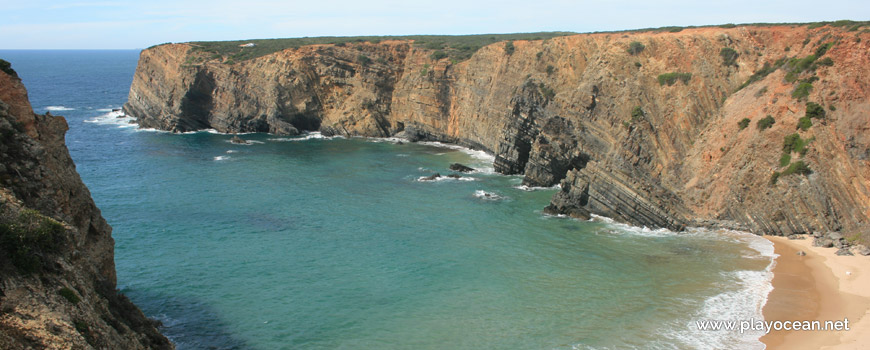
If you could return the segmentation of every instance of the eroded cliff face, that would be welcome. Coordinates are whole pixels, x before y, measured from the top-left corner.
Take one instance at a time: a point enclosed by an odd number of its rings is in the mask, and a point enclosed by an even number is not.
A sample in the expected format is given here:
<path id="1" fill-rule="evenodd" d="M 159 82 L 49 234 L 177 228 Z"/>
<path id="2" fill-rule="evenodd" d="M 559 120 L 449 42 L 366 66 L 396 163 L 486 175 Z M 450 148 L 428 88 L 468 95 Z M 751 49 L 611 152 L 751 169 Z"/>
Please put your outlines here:
<path id="1" fill-rule="evenodd" d="M 157 331 L 152 321 L 146 318 L 138 308 L 116 290 L 116 285 L 111 228 L 102 217 L 76 171 L 65 144 L 66 121 L 61 117 L 34 114 L 27 97 L 27 93 L 17 76 L 0 72 L 0 195 L 0 349 L 172 349 L 172 344 Z"/>
<path id="2" fill-rule="evenodd" d="M 514 50 L 505 50 L 504 42 L 483 47 L 467 61 L 433 60 L 431 51 L 415 47 L 409 42 L 387 41 L 377 44 L 319 45 L 286 50 L 247 61 L 227 65 L 186 44 L 161 45 L 142 52 L 125 111 L 138 119 L 141 126 L 177 131 L 213 128 L 223 132 L 257 131 L 290 134 L 312 130 L 348 136 L 395 136 L 451 142 L 488 151 L 496 156 L 495 169 L 506 174 L 524 174 L 524 184 L 540 186 L 562 185 L 547 211 L 583 218 L 596 213 L 636 225 L 681 229 L 689 225 L 737 228 L 770 235 L 839 230 L 849 235 L 868 231 L 868 186 L 870 147 L 870 105 L 868 101 L 870 33 L 829 27 L 775 26 L 688 29 L 675 33 L 616 33 L 567 36 L 540 41 L 513 41 Z M 826 43 L 835 43 L 817 58 L 831 60 L 785 77 L 792 68 L 788 63 L 739 90 L 754 73 L 784 57 L 806 58 Z M 813 172 L 770 178 L 774 172 L 787 173 L 780 163 L 785 136 L 795 133 L 810 143 L 803 155 L 792 153 L 793 161 L 803 161 Z M 822 105 L 828 113 L 807 130 L 797 129 L 798 121 L 805 113 L 807 100 Z M 813 85 L 806 97 L 794 98 L 791 93 L 803 82 Z M 691 73 L 669 84 L 658 81 L 664 73 Z M 776 120 L 771 128 L 760 130 L 755 124 L 769 114 Z M 631 42 L 640 42 L 645 48 L 633 54 L 627 50 Z M 743 118 L 750 119 L 749 127 L 741 129 L 738 125 Z"/>

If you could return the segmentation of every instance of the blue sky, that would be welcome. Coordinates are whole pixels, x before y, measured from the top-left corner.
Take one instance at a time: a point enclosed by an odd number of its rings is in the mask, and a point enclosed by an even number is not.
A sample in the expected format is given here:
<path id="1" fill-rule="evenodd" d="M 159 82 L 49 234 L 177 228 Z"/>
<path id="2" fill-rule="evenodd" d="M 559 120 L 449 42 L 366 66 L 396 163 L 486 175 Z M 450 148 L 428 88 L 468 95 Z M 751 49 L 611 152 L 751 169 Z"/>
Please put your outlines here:
<path id="1" fill-rule="evenodd" d="M 0 49 L 114 49 L 141 48 L 165 42 L 313 36 L 504 33 L 560 30 L 582 32 L 629 29 L 650 27 L 759 22 L 806 22 L 843 19 L 870 20 L 870 4 L 865 0 L 802 0 L 780 1 L 741 0 L 719 1 L 656 0 L 576 1 L 544 0 L 461 1 L 453 0 L 427 1 L 321 1 L 219 0 L 51 1 L 0 0 Z"/>

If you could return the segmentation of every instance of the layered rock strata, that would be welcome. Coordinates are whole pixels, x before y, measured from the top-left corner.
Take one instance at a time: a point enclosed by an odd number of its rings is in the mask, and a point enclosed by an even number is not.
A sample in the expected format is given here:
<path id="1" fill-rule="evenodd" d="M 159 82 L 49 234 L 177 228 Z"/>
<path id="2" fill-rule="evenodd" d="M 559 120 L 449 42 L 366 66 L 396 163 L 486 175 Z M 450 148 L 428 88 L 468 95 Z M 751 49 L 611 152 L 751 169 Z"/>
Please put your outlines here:
<path id="1" fill-rule="evenodd" d="M 313 131 L 346 136 L 402 136 L 412 140 L 436 140 L 468 146 L 495 154 L 495 170 L 507 174 L 524 174 L 524 184 L 540 186 L 562 185 L 547 211 L 584 218 L 596 213 L 636 225 L 680 229 L 686 226 L 726 227 L 770 234 L 840 231 L 849 236 L 868 231 L 870 212 L 870 133 L 870 104 L 868 100 L 870 35 L 867 31 L 798 25 L 687 29 L 677 32 L 614 33 L 575 35 L 544 40 L 512 42 L 510 51 L 503 42 L 483 47 L 468 60 L 456 63 L 405 41 L 303 46 L 232 64 L 188 44 L 166 44 L 143 51 L 125 110 L 143 126 L 181 132 L 209 128 L 224 132 L 268 132 L 286 134 Z M 808 144 L 786 164 L 780 166 L 786 136 L 795 133 Z M 798 128 L 810 100 L 828 111 L 807 130 Z M 776 121 L 770 128 L 757 128 L 757 122 L 769 115 Z M 643 45 L 643 50 L 627 50 L 633 41 Z"/>

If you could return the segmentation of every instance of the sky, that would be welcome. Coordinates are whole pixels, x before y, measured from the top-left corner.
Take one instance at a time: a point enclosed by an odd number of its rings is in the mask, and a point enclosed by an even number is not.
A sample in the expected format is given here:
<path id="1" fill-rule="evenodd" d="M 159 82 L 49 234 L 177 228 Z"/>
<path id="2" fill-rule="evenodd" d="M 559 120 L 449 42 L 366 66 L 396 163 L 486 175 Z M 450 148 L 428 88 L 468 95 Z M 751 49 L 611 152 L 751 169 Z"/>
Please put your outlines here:
<path id="1" fill-rule="evenodd" d="M 303 1 L 241 0 L 189 0 L 81 1 L 0 0 L 0 49 L 136 49 L 167 42 L 174 42 L 322 36 L 509 33 L 545 31 L 591 32 L 669 26 L 705 25 L 730 23 L 831 21 L 841 19 L 870 20 L 870 3 L 866 0 L 800 0 L 780 1 L 740 0 L 718 1 L 661 0 L 569 1 L 558 0 L 486 1 L 457 0 L 355 1 L 314 0 Z"/>

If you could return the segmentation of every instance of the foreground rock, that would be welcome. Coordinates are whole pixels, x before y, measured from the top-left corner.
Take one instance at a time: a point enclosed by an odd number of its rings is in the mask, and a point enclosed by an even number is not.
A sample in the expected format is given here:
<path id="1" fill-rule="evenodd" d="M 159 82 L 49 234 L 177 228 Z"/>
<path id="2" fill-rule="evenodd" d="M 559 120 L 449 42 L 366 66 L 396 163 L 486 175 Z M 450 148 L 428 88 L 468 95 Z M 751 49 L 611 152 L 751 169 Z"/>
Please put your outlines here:
<path id="1" fill-rule="evenodd" d="M 160 45 L 143 51 L 124 110 L 144 127 L 183 131 L 213 128 L 225 133 L 255 131 L 291 134 L 319 129 L 324 135 L 402 137 L 411 140 L 450 142 L 486 151 L 495 156 L 494 169 L 503 174 L 523 174 L 525 186 L 562 185 L 546 211 L 581 218 L 598 213 L 633 225 L 679 229 L 688 226 L 723 227 L 777 235 L 836 231 L 848 236 L 870 232 L 870 118 L 870 54 L 870 31 L 850 31 L 845 27 L 795 25 L 692 28 L 674 32 L 602 33 L 513 42 L 515 49 L 507 53 L 504 42 L 483 47 L 466 61 L 434 60 L 433 51 L 402 41 L 303 46 L 228 65 L 189 44 Z M 802 150 L 788 150 L 792 163 L 780 166 L 786 137 L 795 133 L 806 143 Z M 809 120 L 812 125 L 804 130 L 797 127 L 807 111 L 807 102 L 817 103 L 826 114 Z M 632 55 L 626 49 L 636 40 L 646 48 Z M 768 129 L 757 126 L 768 115 L 775 121 Z M 730 50 L 738 55 L 730 63 L 721 54 Z M 785 176 L 790 166 L 802 171 Z"/>
<path id="2" fill-rule="evenodd" d="M 139 309 L 117 290 L 111 230 L 91 198 L 88 190 L 79 178 L 64 142 L 64 134 L 68 128 L 64 118 L 34 114 L 21 81 L 14 75 L 0 71 L 0 132 L 4 136 L 0 148 L 0 349 L 173 349 L 173 345 L 157 331 L 154 322 L 145 317 Z"/>

